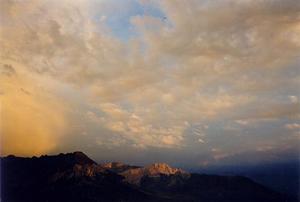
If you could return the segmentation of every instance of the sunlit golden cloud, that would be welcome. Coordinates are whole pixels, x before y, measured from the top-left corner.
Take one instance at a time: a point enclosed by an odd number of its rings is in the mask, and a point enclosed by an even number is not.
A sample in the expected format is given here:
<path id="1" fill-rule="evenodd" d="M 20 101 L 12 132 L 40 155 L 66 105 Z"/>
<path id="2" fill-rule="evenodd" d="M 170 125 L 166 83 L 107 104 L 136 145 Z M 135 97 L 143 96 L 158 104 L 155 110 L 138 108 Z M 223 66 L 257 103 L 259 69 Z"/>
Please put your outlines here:
<path id="1" fill-rule="evenodd" d="M 299 142 L 297 138 L 290 130 L 284 130 L 284 126 L 298 122 L 300 115 L 299 91 L 300 79 L 299 65 L 300 47 L 299 2 L 290 0 L 238 1 L 129 1 L 125 4 L 120 1 L 79 1 L 1 1 L 1 28 L 0 32 L 1 58 L 1 84 L 0 92 L 2 111 L 2 152 L 28 155 L 43 153 L 65 147 L 70 148 L 84 147 L 76 138 L 84 138 L 91 147 L 112 148 L 127 147 L 144 151 L 153 150 L 153 148 L 178 150 L 195 154 L 205 153 L 208 157 L 198 160 L 205 162 L 229 158 L 244 152 L 255 151 L 259 148 L 256 138 L 261 134 L 259 141 L 264 145 L 272 145 L 272 151 L 279 151 L 292 141 Z M 238 146 L 244 137 L 251 140 L 242 148 Z M 278 128 L 271 137 L 269 128 Z M 227 146 L 219 145 L 227 141 Z"/>
<path id="2" fill-rule="evenodd" d="M 1 154 L 33 155 L 40 155 L 51 151 L 59 141 L 59 137 L 63 134 L 65 129 L 64 104 L 60 103 L 51 92 L 47 89 L 47 85 L 43 85 L 42 81 L 22 71 L 22 67 L 14 64 L 9 66 L 12 69 L 11 74 L 1 74 L 0 78 L 1 84 L 1 134 Z"/>

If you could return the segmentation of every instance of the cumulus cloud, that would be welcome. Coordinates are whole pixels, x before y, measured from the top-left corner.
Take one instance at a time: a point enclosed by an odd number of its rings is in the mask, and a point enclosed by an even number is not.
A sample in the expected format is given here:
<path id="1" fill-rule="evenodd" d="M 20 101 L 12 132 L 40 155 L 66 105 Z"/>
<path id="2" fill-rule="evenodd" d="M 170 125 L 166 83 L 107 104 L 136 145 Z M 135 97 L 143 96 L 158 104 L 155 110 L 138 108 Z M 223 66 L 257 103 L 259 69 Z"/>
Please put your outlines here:
<path id="1" fill-rule="evenodd" d="M 297 103 L 298 101 L 298 97 L 296 96 L 289 96 L 290 101 L 293 103 Z"/>
<path id="2" fill-rule="evenodd" d="M 300 129 L 300 124 L 296 123 L 293 123 L 289 124 L 285 124 L 285 127 L 290 130 L 299 129 Z"/>

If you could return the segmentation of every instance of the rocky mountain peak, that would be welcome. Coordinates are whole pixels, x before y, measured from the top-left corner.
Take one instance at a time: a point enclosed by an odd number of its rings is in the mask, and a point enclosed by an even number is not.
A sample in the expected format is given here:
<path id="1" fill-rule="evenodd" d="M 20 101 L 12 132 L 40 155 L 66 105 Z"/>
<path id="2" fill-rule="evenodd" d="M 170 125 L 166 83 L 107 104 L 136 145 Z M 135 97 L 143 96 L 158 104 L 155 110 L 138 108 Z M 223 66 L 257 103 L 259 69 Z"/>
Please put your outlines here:
<path id="1" fill-rule="evenodd" d="M 87 157 L 83 152 L 79 151 L 76 151 L 72 153 L 74 156 L 83 157 Z"/>
<path id="2" fill-rule="evenodd" d="M 165 163 L 155 163 L 145 167 L 145 171 L 149 173 L 147 174 L 153 175 L 160 174 L 171 175 L 169 174 L 183 173 L 184 171 L 180 169 L 176 168 L 172 168 L 172 167 Z"/>
<path id="3" fill-rule="evenodd" d="M 161 175 L 181 175 L 185 177 L 189 177 L 189 173 L 177 168 L 173 168 L 167 164 L 165 163 L 155 163 L 145 167 L 129 169 L 121 173 L 120 174 L 125 177 L 125 179 L 128 183 L 132 184 L 136 184 L 136 185 L 140 184 L 142 178 L 145 177 L 158 177 Z"/>

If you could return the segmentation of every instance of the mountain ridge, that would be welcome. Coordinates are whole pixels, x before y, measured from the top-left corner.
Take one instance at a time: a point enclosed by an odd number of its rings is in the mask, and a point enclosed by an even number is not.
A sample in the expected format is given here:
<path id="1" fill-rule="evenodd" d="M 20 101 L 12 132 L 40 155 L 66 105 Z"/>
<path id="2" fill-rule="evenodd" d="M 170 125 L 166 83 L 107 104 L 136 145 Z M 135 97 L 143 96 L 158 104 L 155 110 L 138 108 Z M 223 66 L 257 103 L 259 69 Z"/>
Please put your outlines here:
<path id="1" fill-rule="evenodd" d="M 179 175 L 187 177 L 190 175 L 189 173 L 184 171 L 181 169 L 177 168 L 173 168 L 167 164 L 165 163 L 154 163 L 144 167 L 129 169 L 119 173 L 121 175 L 125 177 L 125 181 L 131 184 L 140 185 L 141 181 L 143 177 L 158 177 L 161 175 L 168 175 L 166 176 L 173 175 Z"/>
<path id="2" fill-rule="evenodd" d="M 2 175 L 1 198 L 4 201 L 13 202 L 29 201 L 33 202 L 38 201 L 85 201 L 89 202 L 104 201 L 126 201 L 130 202 L 139 201 L 165 201 L 184 202 L 204 200 L 208 202 L 213 201 L 227 202 L 228 201 L 271 201 L 278 202 L 283 200 L 288 201 L 292 200 L 257 183 L 245 177 L 235 177 L 208 175 L 189 173 L 178 168 L 173 168 L 165 163 L 156 163 L 148 165 L 144 167 L 128 165 L 120 162 L 113 162 L 102 164 L 98 164 L 82 152 L 74 152 L 65 154 L 53 155 L 45 155 L 30 158 L 13 156 L 1 157 L 1 177 Z"/>

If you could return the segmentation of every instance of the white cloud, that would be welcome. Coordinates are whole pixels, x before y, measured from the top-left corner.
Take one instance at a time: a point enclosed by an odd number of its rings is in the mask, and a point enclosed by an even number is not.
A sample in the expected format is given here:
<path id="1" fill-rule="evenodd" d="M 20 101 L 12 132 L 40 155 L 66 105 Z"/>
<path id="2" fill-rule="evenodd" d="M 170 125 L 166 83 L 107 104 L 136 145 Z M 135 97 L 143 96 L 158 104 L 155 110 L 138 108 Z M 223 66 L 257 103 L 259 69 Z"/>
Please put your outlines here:
<path id="1" fill-rule="evenodd" d="M 203 143 L 205 143 L 205 141 L 200 138 L 199 137 L 198 142 Z"/>
<path id="2" fill-rule="evenodd" d="M 288 124 L 285 124 L 285 128 L 290 129 L 288 130 L 300 129 L 300 124 L 296 123 L 292 123 Z"/>
<path id="3" fill-rule="evenodd" d="M 290 101 L 293 103 L 297 103 L 298 101 L 298 97 L 296 96 L 289 96 Z"/>
<path id="4" fill-rule="evenodd" d="M 236 120 L 235 122 L 241 125 L 248 125 L 249 123 L 249 121 L 247 120 Z"/>

